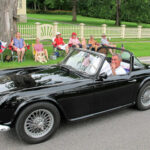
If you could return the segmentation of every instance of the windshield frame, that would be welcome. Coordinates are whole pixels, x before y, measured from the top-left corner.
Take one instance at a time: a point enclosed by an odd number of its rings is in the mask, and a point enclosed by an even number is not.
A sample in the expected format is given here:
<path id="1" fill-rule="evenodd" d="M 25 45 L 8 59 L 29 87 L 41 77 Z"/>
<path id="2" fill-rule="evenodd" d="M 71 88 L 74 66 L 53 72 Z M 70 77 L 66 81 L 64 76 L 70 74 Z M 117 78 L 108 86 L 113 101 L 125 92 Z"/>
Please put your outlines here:
<path id="1" fill-rule="evenodd" d="M 105 59 L 105 55 L 103 55 L 103 54 L 88 50 L 87 50 L 80 48 L 73 48 L 65 58 L 60 64 L 60 66 L 63 65 L 61 66 L 66 65 L 65 63 L 72 54 L 74 51 L 80 51 L 87 52 L 87 53 L 96 55 L 100 57 L 101 57 L 102 61 L 103 62 L 99 63 L 99 66 L 96 72 L 94 72 L 96 73 L 91 75 L 87 73 L 86 72 L 84 73 L 81 71 L 77 70 L 74 68 L 73 68 L 75 72 L 80 74 L 81 76 L 94 78 L 95 77 L 96 77 L 102 67 L 103 64 Z"/>

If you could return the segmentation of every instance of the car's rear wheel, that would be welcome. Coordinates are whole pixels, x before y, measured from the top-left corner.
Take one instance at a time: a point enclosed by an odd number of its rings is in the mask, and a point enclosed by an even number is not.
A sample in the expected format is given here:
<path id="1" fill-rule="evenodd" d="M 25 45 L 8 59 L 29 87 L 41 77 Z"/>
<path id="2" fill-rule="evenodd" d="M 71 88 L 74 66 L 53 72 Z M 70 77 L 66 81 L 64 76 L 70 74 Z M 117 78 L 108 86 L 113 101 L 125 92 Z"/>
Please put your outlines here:
<path id="1" fill-rule="evenodd" d="M 28 106 L 22 111 L 17 120 L 16 125 L 16 131 L 19 138 L 25 142 L 29 143 L 34 144 L 42 142 L 46 140 L 55 132 L 58 127 L 60 123 L 60 115 L 58 109 L 53 105 L 49 103 L 45 102 L 40 102 Z"/>
<path id="2" fill-rule="evenodd" d="M 138 95 L 137 104 L 137 108 L 140 110 L 146 110 L 150 108 L 150 82 L 147 82 L 141 89 Z"/>

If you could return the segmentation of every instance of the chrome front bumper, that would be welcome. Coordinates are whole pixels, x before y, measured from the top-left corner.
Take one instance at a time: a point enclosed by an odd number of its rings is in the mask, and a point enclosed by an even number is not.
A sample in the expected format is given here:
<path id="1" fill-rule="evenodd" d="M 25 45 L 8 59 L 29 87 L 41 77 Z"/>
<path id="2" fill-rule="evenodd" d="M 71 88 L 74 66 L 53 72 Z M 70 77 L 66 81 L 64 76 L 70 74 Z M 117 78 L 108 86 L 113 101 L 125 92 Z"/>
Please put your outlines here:
<path id="1" fill-rule="evenodd" d="M 9 126 L 1 125 L 0 126 L 0 132 L 3 132 L 11 130 L 10 129 L 10 127 Z"/>

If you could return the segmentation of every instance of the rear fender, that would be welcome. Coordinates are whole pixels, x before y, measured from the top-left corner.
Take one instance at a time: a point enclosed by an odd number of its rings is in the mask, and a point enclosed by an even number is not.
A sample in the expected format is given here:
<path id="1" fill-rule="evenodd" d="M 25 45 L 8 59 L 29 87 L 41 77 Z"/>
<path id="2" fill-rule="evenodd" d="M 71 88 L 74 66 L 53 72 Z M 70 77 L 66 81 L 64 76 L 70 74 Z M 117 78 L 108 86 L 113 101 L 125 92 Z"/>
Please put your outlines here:
<path id="1" fill-rule="evenodd" d="M 137 91 L 136 100 L 138 97 L 138 95 L 141 89 L 146 83 L 150 81 L 150 77 L 148 77 L 144 79 L 140 84 L 138 88 L 138 93 Z"/>

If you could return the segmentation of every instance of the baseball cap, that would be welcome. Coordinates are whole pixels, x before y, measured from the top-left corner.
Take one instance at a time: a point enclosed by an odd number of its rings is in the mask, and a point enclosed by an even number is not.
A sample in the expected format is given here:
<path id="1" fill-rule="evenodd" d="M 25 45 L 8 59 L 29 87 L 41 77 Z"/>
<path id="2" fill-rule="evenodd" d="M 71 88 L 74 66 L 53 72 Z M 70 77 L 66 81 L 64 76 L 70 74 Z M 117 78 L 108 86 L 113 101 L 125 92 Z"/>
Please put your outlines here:
<path id="1" fill-rule="evenodd" d="M 77 36 L 77 33 L 73 32 L 72 35 L 72 36 L 75 35 Z"/>
<path id="2" fill-rule="evenodd" d="M 56 32 L 56 35 L 60 35 L 61 33 L 60 32 Z"/>

